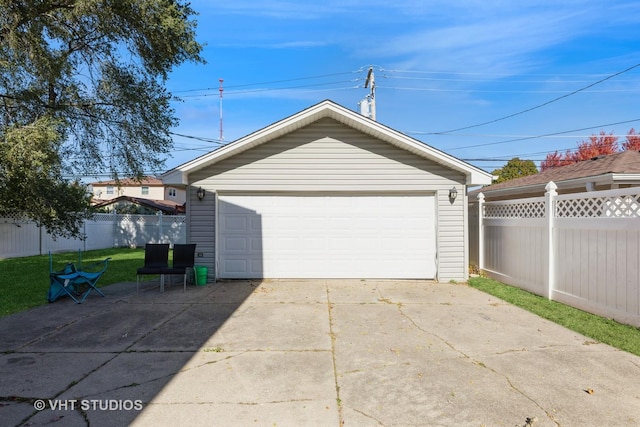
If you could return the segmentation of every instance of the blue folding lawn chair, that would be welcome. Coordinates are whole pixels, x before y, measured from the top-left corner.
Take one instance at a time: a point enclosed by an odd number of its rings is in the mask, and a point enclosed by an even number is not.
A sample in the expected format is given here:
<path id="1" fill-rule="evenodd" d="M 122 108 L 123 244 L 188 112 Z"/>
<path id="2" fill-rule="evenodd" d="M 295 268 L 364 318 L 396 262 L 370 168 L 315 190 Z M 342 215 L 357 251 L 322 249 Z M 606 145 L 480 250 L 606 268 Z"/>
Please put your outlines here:
<path id="1" fill-rule="evenodd" d="M 111 258 L 107 258 L 104 260 L 91 265 L 88 270 L 82 270 L 81 251 L 78 251 L 78 266 L 72 263 L 67 263 L 63 269 L 58 271 L 53 271 L 53 261 L 52 254 L 49 252 L 50 264 L 50 286 L 47 297 L 49 302 L 53 302 L 58 298 L 67 295 L 78 304 L 84 302 L 91 291 L 96 291 L 100 296 L 105 296 L 97 287 L 97 282 L 107 269 L 108 263 Z"/>

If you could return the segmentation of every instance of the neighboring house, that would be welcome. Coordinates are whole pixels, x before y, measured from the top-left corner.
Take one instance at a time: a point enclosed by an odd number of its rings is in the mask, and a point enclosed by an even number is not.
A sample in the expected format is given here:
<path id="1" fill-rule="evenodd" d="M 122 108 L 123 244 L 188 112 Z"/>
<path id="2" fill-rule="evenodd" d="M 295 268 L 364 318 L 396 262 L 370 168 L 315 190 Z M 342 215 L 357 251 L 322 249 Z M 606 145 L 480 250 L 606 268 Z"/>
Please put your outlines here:
<path id="1" fill-rule="evenodd" d="M 152 177 L 145 177 L 141 180 L 125 179 L 117 181 L 113 180 L 90 183 L 93 195 L 92 206 L 111 212 L 115 209 L 116 212 L 150 214 L 161 212 L 165 214 L 180 214 L 185 212 L 186 192 L 183 186 L 166 186 L 160 179 Z"/>
<path id="2" fill-rule="evenodd" d="M 134 212 L 138 214 L 154 214 L 161 212 L 166 215 L 185 214 L 185 204 L 179 205 L 174 202 L 167 200 L 154 200 L 142 198 L 138 198 L 129 196 L 121 196 L 111 199 L 102 201 L 94 202 L 93 207 L 98 209 L 102 209 L 112 213 L 114 210 L 118 213 L 130 213 Z"/>
<path id="3" fill-rule="evenodd" d="M 150 177 L 145 177 L 140 181 L 133 179 L 123 179 L 118 181 L 112 180 L 91 183 L 93 198 L 102 201 L 124 196 L 154 200 L 164 200 L 173 202 L 181 206 L 186 200 L 186 193 L 183 187 L 169 186 L 164 185 L 161 179 Z"/>
<path id="4" fill-rule="evenodd" d="M 471 191 L 469 197 L 471 203 L 476 202 L 478 194 L 482 192 L 486 201 L 490 201 L 544 196 L 545 192 L 545 186 L 552 180 L 558 187 L 557 194 L 563 194 L 612 189 L 634 186 L 640 186 L 640 152 L 628 150 L 614 154 L 598 157 L 568 165 L 551 168 L 539 173 L 507 181 Z"/>
<path id="5" fill-rule="evenodd" d="M 489 173 L 330 101 L 324 101 L 169 171 L 161 177 L 166 186 L 184 186 L 188 189 L 187 210 L 187 241 L 197 244 L 198 264 L 209 267 L 209 278 L 407 278 L 449 280 L 464 280 L 468 277 L 467 218 L 467 186 L 488 184 L 492 181 Z"/>

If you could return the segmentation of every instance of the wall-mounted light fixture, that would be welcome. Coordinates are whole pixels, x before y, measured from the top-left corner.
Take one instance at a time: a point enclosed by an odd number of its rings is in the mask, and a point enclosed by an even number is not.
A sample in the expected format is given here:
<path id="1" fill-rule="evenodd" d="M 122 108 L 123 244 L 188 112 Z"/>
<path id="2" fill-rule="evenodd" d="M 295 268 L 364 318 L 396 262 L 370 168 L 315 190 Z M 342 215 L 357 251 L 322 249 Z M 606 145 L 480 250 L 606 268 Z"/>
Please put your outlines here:
<path id="1" fill-rule="evenodd" d="M 453 201 L 455 201 L 456 198 L 458 193 L 456 188 L 455 186 L 449 190 L 449 199 Z"/>
<path id="2" fill-rule="evenodd" d="M 196 193 L 197 196 L 199 200 L 203 200 L 205 196 L 205 190 L 201 187 L 199 187 Z"/>

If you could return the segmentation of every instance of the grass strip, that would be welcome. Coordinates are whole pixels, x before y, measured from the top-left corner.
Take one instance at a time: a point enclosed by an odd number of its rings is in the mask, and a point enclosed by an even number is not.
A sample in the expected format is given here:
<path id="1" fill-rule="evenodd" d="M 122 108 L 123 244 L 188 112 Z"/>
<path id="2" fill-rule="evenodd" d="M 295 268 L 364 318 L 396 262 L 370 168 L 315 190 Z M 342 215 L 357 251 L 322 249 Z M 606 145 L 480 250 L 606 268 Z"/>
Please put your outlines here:
<path id="1" fill-rule="evenodd" d="M 504 284 L 492 279 L 481 277 L 469 278 L 468 284 L 472 287 L 494 296 L 537 315 L 597 341 L 628 352 L 640 356 L 640 328 L 624 324 L 559 303 L 518 288 Z"/>
<path id="2" fill-rule="evenodd" d="M 49 276 L 49 254 L 37 256 L 5 259 L 0 259 L 0 317 L 15 313 L 46 304 L 50 281 Z M 114 248 L 109 249 L 86 251 L 81 254 L 83 267 L 111 256 L 107 270 L 98 283 L 98 288 L 111 284 L 125 282 L 136 282 L 136 269 L 144 264 L 144 249 Z M 60 270 L 69 262 L 78 263 L 78 251 L 75 252 L 57 253 L 53 254 L 53 270 Z"/>

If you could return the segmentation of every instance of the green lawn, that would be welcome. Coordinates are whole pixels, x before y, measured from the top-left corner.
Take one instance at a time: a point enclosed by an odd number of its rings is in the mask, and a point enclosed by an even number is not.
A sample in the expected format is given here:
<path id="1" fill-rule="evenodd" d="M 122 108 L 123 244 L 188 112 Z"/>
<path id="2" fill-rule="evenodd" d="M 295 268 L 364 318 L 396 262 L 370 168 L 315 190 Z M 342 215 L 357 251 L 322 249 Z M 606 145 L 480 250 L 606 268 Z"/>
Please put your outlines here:
<path id="1" fill-rule="evenodd" d="M 46 298 L 49 287 L 49 255 L 25 257 L 0 260 L 0 317 L 48 303 Z M 111 257 L 107 270 L 98 283 L 98 287 L 115 283 L 136 281 L 136 270 L 144 264 L 144 249 L 115 248 L 82 252 L 82 263 L 86 266 L 92 263 Z M 78 256 L 77 252 L 53 254 L 53 270 L 61 270 L 67 262 L 77 262 Z"/>
<path id="2" fill-rule="evenodd" d="M 533 294 L 515 287 L 509 286 L 488 278 L 477 277 L 469 279 L 469 285 L 473 287 L 533 313 L 595 340 L 628 352 L 640 356 L 640 328 L 619 323 L 611 319 L 604 318 Z"/>

